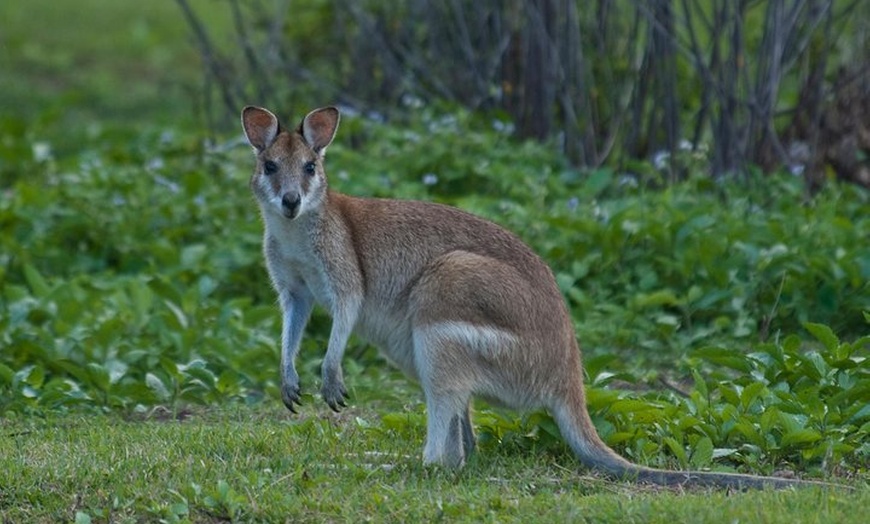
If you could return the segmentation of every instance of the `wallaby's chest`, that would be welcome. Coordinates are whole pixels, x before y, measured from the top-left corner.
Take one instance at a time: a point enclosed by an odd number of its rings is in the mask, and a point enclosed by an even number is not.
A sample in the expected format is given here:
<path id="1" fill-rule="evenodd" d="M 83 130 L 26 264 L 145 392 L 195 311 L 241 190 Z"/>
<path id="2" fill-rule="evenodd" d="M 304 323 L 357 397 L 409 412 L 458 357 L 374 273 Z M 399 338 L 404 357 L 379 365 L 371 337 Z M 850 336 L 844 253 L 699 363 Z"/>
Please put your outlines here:
<path id="1" fill-rule="evenodd" d="M 316 302 L 331 310 L 334 303 L 334 292 L 324 268 L 323 254 L 312 238 L 301 231 L 290 229 L 279 231 L 271 231 L 267 229 L 265 241 L 265 251 L 269 273 L 278 291 L 305 288 L 314 298 Z"/>

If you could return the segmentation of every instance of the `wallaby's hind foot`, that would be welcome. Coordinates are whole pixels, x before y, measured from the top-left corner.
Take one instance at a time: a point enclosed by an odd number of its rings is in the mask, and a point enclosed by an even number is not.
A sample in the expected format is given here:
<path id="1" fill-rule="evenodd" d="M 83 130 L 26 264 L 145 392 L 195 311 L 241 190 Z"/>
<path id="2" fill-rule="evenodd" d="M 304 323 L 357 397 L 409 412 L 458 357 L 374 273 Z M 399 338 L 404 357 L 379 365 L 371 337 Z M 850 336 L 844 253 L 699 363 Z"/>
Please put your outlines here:
<path id="1" fill-rule="evenodd" d="M 437 396 L 433 398 L 427 398 L 427 434 L 423 457 L 424 463 L 439 465 L 454 469 L 462 467 L 471 451 L 469 447 L 466 429 L 466 410 L 460 397 L 449 396 Z"/>

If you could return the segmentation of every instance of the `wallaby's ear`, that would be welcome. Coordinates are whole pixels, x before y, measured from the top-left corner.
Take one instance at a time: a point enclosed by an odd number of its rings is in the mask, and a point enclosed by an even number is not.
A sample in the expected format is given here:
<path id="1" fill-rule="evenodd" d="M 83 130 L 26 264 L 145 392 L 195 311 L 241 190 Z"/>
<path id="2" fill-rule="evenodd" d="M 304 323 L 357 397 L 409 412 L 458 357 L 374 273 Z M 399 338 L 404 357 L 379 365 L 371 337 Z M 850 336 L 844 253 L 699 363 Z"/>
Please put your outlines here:
<path id="1" fill-rule="evenodd" d="M 242 125 L 248 142 L 258 151 L 262 151 L 268 147 L 275 139 L 278 133 L 279 125 L 277 117 L 269 111 L 265 109 L 253 106 L 248 106 L 243 109 L 241 116 Z"/>
<path id="2" fill-rule="evenodd" d="M 326 147 L 330 145 L 334 138 L 338 128 L 340 117 L 338 109 L 330 106 L 311 111 L 303 120 L 301 127 L 302 134 L 306 142 L 317 152 L 322 155 L 325 151 Z"/>

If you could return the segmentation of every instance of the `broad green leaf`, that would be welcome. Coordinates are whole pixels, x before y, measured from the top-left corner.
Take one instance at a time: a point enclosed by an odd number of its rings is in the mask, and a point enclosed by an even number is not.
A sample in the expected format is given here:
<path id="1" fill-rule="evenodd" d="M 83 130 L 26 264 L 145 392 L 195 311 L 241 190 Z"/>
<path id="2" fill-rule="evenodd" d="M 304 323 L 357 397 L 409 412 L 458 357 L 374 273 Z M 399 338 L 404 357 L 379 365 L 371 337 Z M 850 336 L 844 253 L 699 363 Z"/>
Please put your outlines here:
<path id="1" fill-rule="evenodd" d="M 696 369 L 693 369 L 692 372 L 694 382 L 694 386 L 697 391 L 706 399 L 709 395 L 709 393 L 706 381 Z"/>
<path id="2" fill-rule="evenodd" d="M 129 368 L 129 367 L 124 361 L 113 359 L 106 363 L 105 367 L 109 374 L 109 380 L 110 384 L 114 384 L 120 381 L 126 374 Z"/>
<path id="3" fill-rule="evenodd" d="M 637 436 L 634 432 L 612 432 L 607 434 L 605 439 L 609 446 L 615 446 L 626 442 L 630 442 L 634 440 Z M 603 433 L 600 428 L 600 426 L 596 425 L 599 431 L 599 433 Z"/>
<path id="4" fill-rule="evenodd" d="M 161 379 L 152 373 L 148 372 L 146 375 L 145 380 L 146 384 L 157 396 L 162 402 L 169 399 L 171 395 L 169 391 Z"/>
<path id="5" fill-rule="evenodd" d="M 755 426 L 747 420 L 742 419 L 735 424 L 735 429 L 740 432 L 743 436 L 753 444 L 760 446 L 764 446 L 764 439 Z"/>
<path id="6" fill-rule="evenodd" d="M 600 168 L 592 171 L 584 181 L 582 188 L 583 193 L 587 195 L 587 197 L 592 198 L 597 196 L 610 186 L 615 177 L 612 171 L 609 169 Z"/>
<path id="7" fill-rule="evenodd" d="M 818 380 L 828 375 L 831 370 L 824 358 L 817 352 L 812 351 L 805 354 L 802 358 L 803 361 L 808 363 L 811 365 L 803 367 L 803 368 L 812 379 Z"/>
<path id="8" fill-rule="evenodd" d="M 166 306 L 172 313 L 177 322 L 179 327 L 183 329 L 188 329 L 188 317 L 177 304 L 169 300 L 165 300 L 163 301 Z"/>
<path id="9" fill-rule="evenodd" d="M 690 463 L 693 468 L 698 469 L 709 465 L 713 457 L 713 444 L 711 439 L 705 436 L 698 440 L 693 449 Z"/>
<path id="10" fill-rule="evenodd" d="M 216 377 L 211 371 L 206 368 L 200 368 L 188 368 L 185 372 L 188 376 L 199 381 L 203 386 L 210 390 L 215 389 L 216 383 Z"/>
<path id="11" fill-rule="evenodd" d="M 189 515 L 189 505 L 185 502 L 178 502 L 170 505 L 169 508 L 170 512 L 175 515 Z"/>
<path id="12" fill-rule="evenodd" d="M 0 385 L 7 384 L 12 384 L 15 373 L 11 368 L 0 362 Z"/>
<path id="13" fill-rule="evenodd" d="M 851 424 L 857 424 L 862 422 L 865 420 L 870 419 L 870 403 L 868 403 L 863 405 L 860 409 L 851 416 L 847 422 Z"/>
<path id="14" fill-rule="evenodd" d="M 727 403 L 733 406 L 739 406 L 740 402 L 740 396 L 737 391 L 736 387 L 731 384 L 727 383 L 719 383 L 718 389 L 723 399 Z"/>
<path id="15" fill-rule="evenodd" d="M 741 404 L 744 409 L 748 409 L 750 406 L 759 396 L 765 390 L 765 385 L 760 382 L 752 382 L 744 388 L 741 394 Z"/>
<path id="16" fill-rule="evenodd" d="M 23 268 L 25 279 L 32 292 L 36 297 L 43 298 L 49 295 L 51 291 L 51 288 L 37 269 L 32 264 L 26 264 Z"/>
<path id="17" fill-rule="evenodd" d="M 698 349 L 692 352 L 692 355 L 702 358 L 710 362 L 728 367 L 748 374 L 753 368 L 745 356 L 731 350 L 719 347 L 711 346 L 706 346 Z"/>
<path id="18" fill-rule="evenodd" d="M 183 247 L 181 254 L 181 262 L 184 267 L 194 267 L 200 264 L 202 260 L 206 257 L 208 250 L 207 246 L 203 244 L 193 244 Z"/>
<path id="19" fill-rule="evenodd" d="M 782 343 L 782 348 L 779 352 L 780 356 L 784 352 L 789 354 L 793 354 L 800 349 L 801 345 L 801 338 L 794 334 L 790 334 L 784 339 Z M 782 361 L 781 357 L 777 360 Z"/>
<path id="20" fill-rule="evenodd" d="M 767 433 L 771 432 L 774 426 L 780 422 L 781 412 L 775 407 L 770 407 L 763 412 L 759 418 L 759 421 L 762 431 Z"/>
<path id="21" fill-rule="evenodd" d="M 667 437 L 662 440 L 666 444 L 668 448 L 678 460 L 681 466 L 685 467 L 689 465 L 689 461 L 685 450 L 681 444 L 672 437 Z"/>
<path id="22" fill-rule="evenodd" d="M 42 386 L 45 380 L 45 371 L 43 367 L 39 365 L 32 365 L 23 369 L 16 374 L 19 381 L 22 381 L 26 384 L 35 388 L 38 388 Z"/>
<path id="23" fill-rule="evenodd" d="M 141 328 L 147 322 L 149 313 L 153 303 L 153 292 L 145 283 L 140 280 L 133 280 L 130 285 L 129 291 L 137 326 Z"/>
<path id="24" fill-rule="evenodd" d="M 608 410 L 612 413 L 618 414 L 625 413 L 636 413 L 646 411 L 659 409 L 658 406 L 653 405 L 646 401 L 635 399 L 620 399 L 610 405 Z"/>
<path id="25" fill-rule="evenodd" d="M 782 438 L 781 445 L 784 447 L 807 444 L 815 442 L 822 438 L 820 434 L 816 431 L 811 429 L 798 429 L 800 430 L 790 431 L 784 434 Z"/>
<path id="26" fill-rule="evenodd" d="M 636 306 L 641 308 L 652 307 L 657 307 L 665 305 L 671 306 L 680 304 L 681 302 L 673 291 L 668 289 L 646 294 L 640 294 L 634 298 L 634 302 Z"/>
<path id="27" fill-rule="evenodd" d="M 25 385 L 21 390 L 22 396 L 29 399 L 37 399 L 39 396 L 39 391 L 35 388 L 29 385 Z"/>
<path id="28" fill-rule="evenodd" d="M 109 373 L 105 367 L 95 362 L 91 362 L 86 365 L 89 378 L 94 385 L 99 389 L 103 391 L 108 390 L 111 382 Z"/>
<path id="29" fill-rule="evenodd" d="M 738 450 L 734 448 L 714 448 L 712 455 L 713 460 L 720 458 L 727 457 L 734 455 Z"/>
<path id="30" fill-rule="evenodd" d="M 813 335 L 816 339 L 822 343 L 829 352 L 833 353 L 839 344 L 839 340 L 830 327 L 823 324 L 805 322 L 803 325 L 805 329 Z"/>
<path id="31" fill-rule="evenodd" d="M 784 412 L 780 412 L 779 417 L 781 423 L 787 433 L 795 433 L 804 429 L 804 425 L 806 417 L 801 414 L 788 413 Z"/>
<path id="32" fill-rule="evenodd" d="M 381 420 L 385 428 L 395 430 L 406 430 L 422 422 L 422 416 L 415 413 L 408 413 L 394 412 L 381 415 Z"/>
<path id="33" fill-rule="evenodd" d="M 732 296 L 732 292 L 724 290 L 717 290 L 708 292 L 692 302 L 693 308 L 701 310 L 711 308 L 716 304 Z"/>
<path id="34" fill-rule="evenodd" d="M 167 356 L 162 356 L 159 360 L 160 366 L 168 375 L 170 380 L 179 382 L 184 379 L 183 369 L 186 366 L 177 362 L 173 359 Z"/>

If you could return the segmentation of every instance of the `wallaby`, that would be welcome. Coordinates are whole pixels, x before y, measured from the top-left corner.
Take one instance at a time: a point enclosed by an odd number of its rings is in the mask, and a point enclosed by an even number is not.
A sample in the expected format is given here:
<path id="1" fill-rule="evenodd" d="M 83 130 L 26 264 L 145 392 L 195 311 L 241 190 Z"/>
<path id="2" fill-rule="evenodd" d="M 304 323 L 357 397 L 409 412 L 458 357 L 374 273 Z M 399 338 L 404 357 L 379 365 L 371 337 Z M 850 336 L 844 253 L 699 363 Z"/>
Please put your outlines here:
<path id="1" fill-rule="evenodd" d="M 282 400 L 293 413 L 300 400 L 299 378 L 294 363 L 305 326 L 315 302 L 326 308 L 334 319 L 322 368 L 322 397 L 334 411 L 344 406 L 348 395 L 343 382 L 341 359 L 352 330 L 381 349 L 387 358 L 423 386 L 427 411 L 427 434 L 423 462 L 460 468 L 476 446 L 469 406 L 473 395 L 517 409 L 547 408 L 570 446 L 585 466 L 616 478 L 665 485 L 698 485 L 742 488 L 791 486 L 803 482 L 797 480 L 736 474 L 659 470 L 635 465 L 616 454 L 598 436 L 586 409 L 581 356 L 566 304 L 547 265 L 514 234 L 491 222 L 451 207 L 432 203 L 348 196 L 329 189 L 323 163 L 325 152 L 337 133 L 340 116 L 336 107 L 326 107 L 310 112 L 296 129 L 285 128 L 271 111 L 248 105 L 241 114 L 244 133 L 255 152 L 256 167 L 250 182 L 265 224 L 264 250 L 267 267 L 283 313 L 281 352 Z"/>

